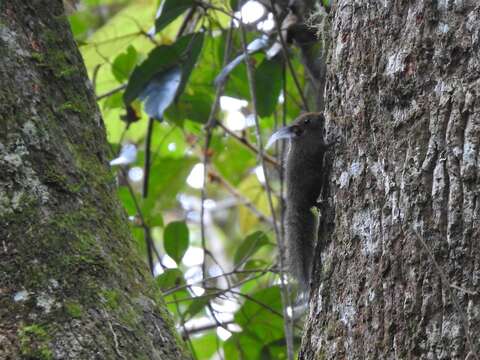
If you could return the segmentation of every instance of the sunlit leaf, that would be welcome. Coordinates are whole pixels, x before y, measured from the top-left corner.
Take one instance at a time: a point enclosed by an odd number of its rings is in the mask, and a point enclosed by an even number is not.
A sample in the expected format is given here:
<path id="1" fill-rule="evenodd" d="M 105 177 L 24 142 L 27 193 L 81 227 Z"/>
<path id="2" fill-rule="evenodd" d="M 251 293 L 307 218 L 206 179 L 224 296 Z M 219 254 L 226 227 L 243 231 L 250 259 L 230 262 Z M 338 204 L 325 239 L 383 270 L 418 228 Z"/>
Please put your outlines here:
<path id="1" fill-rule="evenodd" d="M 125 52 L 118 55 L 115 59 L 112 64 L 112 73 L 119 83 L 127 80 L 136 64 L 138 60 L 139 56 L 135 48 L 131 45 L 129 45 Z"/>
<path id="2" fill-rule="evenodd" d="M 203 335 L 199 337 L 194 337 L 190 340 L 195 350 L 196 355 L 198 359 L 211 359 L 212 355 L 216 352 L 218 343 L 218 337 L 215 331 L 211 331 L 201 334 Z"/>
<path id="3" fill-rule="evenodd" d="M 263 187 L 259 182 L 255 175 L 250 175 L 243 180 L 238 186 L 238 190 L 248 199 L 250 200 L 257 209 L 267 216 L 270 212 L 266 193 Z M 245 206 L 241 206 L 239 212 L 239 221 L 242 232 L 246 233 L 255 228 L 259 221 L 258 216 Z"/>
<path id="4" fill-rule="evenodd" d="M 150 181 L 151 187 L 148 198 L 142 201 L 142 211 L 147 214 L 156 212 L 171 207 L 177 203 L 177 194 L 185 187 L 186 179 L 190 172 L 194 164 L 198 163 L 198 159 L 190 157 L 177 158 L 161 157 L 155 157 L 155 158 L 150 170 Z"/>
<path id="5" fill-rule="evenodd" d="M 179 264 L 186 251 L 188 247 L 189 241 L 189 233 L 188 228 L 185 222 L 180 221 L 176 221 L 168 224 L 164 231 L 164 247 L 167 254 L 174 260 Z"/>
<path id="6" fill-rule="evenodd" d="M 118 92 L 106 98 L 103 103 L 102 109 L 105 110 L 113 109 L 118 108 L 123 108 L 124 104 L 123 105 L 122 94 L 121 92 Z"/>

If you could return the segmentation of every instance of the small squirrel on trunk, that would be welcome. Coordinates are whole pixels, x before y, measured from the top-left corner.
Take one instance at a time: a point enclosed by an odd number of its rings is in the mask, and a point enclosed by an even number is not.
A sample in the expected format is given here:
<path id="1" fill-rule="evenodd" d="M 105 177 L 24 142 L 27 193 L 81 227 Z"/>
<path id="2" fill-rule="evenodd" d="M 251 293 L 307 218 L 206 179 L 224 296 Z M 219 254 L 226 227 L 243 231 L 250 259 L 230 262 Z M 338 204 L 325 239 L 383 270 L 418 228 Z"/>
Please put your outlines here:
<path id="1" fill-rule="evenodd" d="M 305 113 L 297 118 L 291 125 L 280 129 L 272 135 L 266 147 L 281 139 L 289 139 L 289 147 L 286 159 L 286 185 L 287 189 L 286 196 L 285 229 L 287 253 L 287 262 L 289 271 L 298 281 L 302 292 L 306 292 L 309 286 L 317 229 L 317 219 L 310 209 L 317 205 L 317 200 L 321 190 L 322 183 L 323 157 L 330 145 L 324 142 L 324 117 L 322 113 Z"/>

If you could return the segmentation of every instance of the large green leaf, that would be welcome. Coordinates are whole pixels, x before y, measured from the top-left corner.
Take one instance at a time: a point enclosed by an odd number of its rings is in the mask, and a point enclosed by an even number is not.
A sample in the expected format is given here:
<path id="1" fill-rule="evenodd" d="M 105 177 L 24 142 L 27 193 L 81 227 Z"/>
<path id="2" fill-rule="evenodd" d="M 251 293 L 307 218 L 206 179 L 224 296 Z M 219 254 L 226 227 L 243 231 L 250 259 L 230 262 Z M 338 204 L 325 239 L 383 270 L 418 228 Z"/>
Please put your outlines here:
<path id="1" fill-rule="evenodd" d="M 180 65 L 182 68 L 182 79 L 179 88 L 177 92 L 177 97 L 182 94 L 193 69 L 196 64 L 203 47 L 204 37 L 204 32 L 200 32 L 184 36 L 188 39 L 188 44 L 186 50 L 182 54 L 180 60 L 181 61 Z"/>
<path id="2" fill-rule="evenodd" d="M 253 293 L 249 297 L 235 315 L 235 322 L 239 324 L 243 329 L 248 329 L 243 335 L 258 339 L 262 344 L 279 339 L 283 337 L 283 328 L 282 307 L 280 288 L 276 285 Z"/>
<path id="3" fill-rule="evenodd" d="M 225 359 L 232 360 L 242 360 L 247 359 L 252 360 L 259 359 L 261 349 L 263 345 L 259 339 L 256 339 L 250 336 L 246 336 L 248 329 L 243 329 L 242 333 L 233 334 L 224 344 L 223 348 L 225 357 Z"/>
<path id="4" fill-rule="evenodd" d="M 202 47 L 203 41 L 203 33 L 194 33 L 182 37 L 171 45 L 162 45 L 155 48 L 150 52 L 146 60 L 135 68 L 128 82 L 124 95 L 124 100 L 125 104 L 129 104 L 138 97 L 140 93 L 144 90 L 152 79 L 157 75 L 169 70 L 175 66 L 180 66 L 182 70 L 182 78 L 181 83 L 177 91 L 177 95 L 181 93 L 195 64 Z"/>
<path id="5" fill-rule="evenodd" d="M 255 72 L 255 85 L 257 97 L 257 110 L 259 116 L 264 117 L 271 115 L 276 107 L 282 86 L 282 64 L 280 60 L 276 58 L 270 59 L 265 58 Z"/>
<path id="6" fill-rule="evenodd" d="M 189 233 L 188 228 L 185 222 L 181 221 L 176 221 L 168 224 L 164 231 L 164 247 L 167 254 L 174 260 L 179 264 L 185 253 L 188 247 L 189 241 Z"/>
<path id="7" fill-rule="evenodd" d="M 218 337 L 215 331 L 210 331 L 206 333 L 202 333 L 202 336 L 198 337 L 192 337 L 191 342 L 194 348 L 196 355 L 198 359 L 211 359 L 213 354 L 216 352 L 218 344 Z"/>
<path id="8" fill-rule="evenodd" d="M 190 172 L 194 164 L 198 162 L 198 159 L 189 157 L 181 158 L 156 157 L 152 160 L 154 161 L 150 170 L 150 185 L 149 196 L 141 202 L 143 212 L 148 214 L 152 212 L 159 211 L 170 208 L 177 203 L 176 196 L 185 187 L 186 179 Z"/>
<path id="9" fill-rule="evenodd" d="M 155 32 L 158 33 L 166 26 L 174 20 L 186 10 L 194 5 L 194 0 L 163 0 L 163 1 L 159 10 L 158 16 L 155 22 Z"/>

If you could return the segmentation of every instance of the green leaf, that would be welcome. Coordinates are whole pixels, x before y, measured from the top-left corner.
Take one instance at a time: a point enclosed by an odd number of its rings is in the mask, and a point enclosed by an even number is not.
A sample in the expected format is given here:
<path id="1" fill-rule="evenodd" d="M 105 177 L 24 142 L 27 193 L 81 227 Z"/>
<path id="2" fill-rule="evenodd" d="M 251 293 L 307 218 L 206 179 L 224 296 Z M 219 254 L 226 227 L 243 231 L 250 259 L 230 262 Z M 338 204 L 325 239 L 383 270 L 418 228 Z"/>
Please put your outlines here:
<path id="1" fill-rule="evenodd" d="M 144 214 L 145 218 L 145 221 L 149 227 L 162 227 L 164 226 L 164 222 L 162 214 L 159 212 L 153 212 L 150 214 Z"/>
<path id="2" fill-rule="evenodd" d="M 171 68 L 179 63 L 183 52 L 185 51 L 193 35 L 188 35 L 181 38 L 171 45 L 162 45 L 155 48 L 149 53 L 147 59 L 137 66 L 134 70 L 131 75 L 124 94 L 124 100 L 125 104 L 131 103 L 144 89 L 155 75 L 163 72 Z"/>
<path id="3" fill-rule="evenodd" d="M 285 337 L 278 339 L 264 345 L 262 348 L 260 356 L 260 360 L 281 359 L 287 359 L 287 356 L 285 352 L 286 342 Z M 297 349 L 301 342 L 301 337 L 294 336 L 294 343 Z"/>
<path id="4" fill-rule="evenodd" d="M 193 95 L 187 94 L 186 93 L 182 95 L 177 103 L 170 107 L 166 114 L 168 119 L 180 125 L 185 119 L 200 123 L 206 123 L 210 114 L 211 105 L 213 101 L 211 93 L 205 93 L 199 92 Z"/>
<path id="5" fill-rule="evenodd" d="M 68 17 L 73 35 L 74 35 L 75 39 L 78 39 L 82 37 L 87 33 L 89 25 L 89 21 L 91 21 L 91 19 L 89 19 L 83 14 L 77 12 L 73 14 Z"/>
<path id="6" fill-rule="evenodd" d="M 264 260 L 260 259 L 251 259 L 246 262 L 245 263 L 243 267 L 244 270 L 257 270 L 266 268 L 268 264 L 268 262 Z"/>
<path id="7" fill-rule="evenodd" d="M 164 0 L 161 5 L 157 19 L 155 21 L 155 32 L 158 33 L 166 26 L 174 20 L 186 10 L 193 6 L 194 0 Z"/>
<path id="8" fill-rule="evenodd" d="M 234 264 L 237 265 L 242 263 L 256 252 L 260 248 L 265 245 L 269 243 L 268 237 L 265 233 L 261 231 L 257 231 L 247 236 L 237 250 L 234 256 Z"/>
<path id="9" fill-rule="evenodd" d="M 136 64 L 138 60 L 139 56 L 135 48 L 131 45 L 129 45 L 125 52 L 118 55 L 115 59 L 112 64 L 112 72 L 116 80 L 121 83 L 128 79 Z"/>
<path id="10" fill-rule="evenodd" d="M 244 329 L 243 333 L 234 334 L 225 342 L 223 347 L 225 359 L 232 360 L 259 359 L 260 352 L 263 345 L 259 340 L 247 335 L 249 333 Z"/>
<path id="11" fill-rule="evenodd" d="M 238 4 L 238 0 L 230 0 L 230 7 L 233 11 L 237 11 Z"/>
<path id="12" fill-rule="evenodd" d="M 177 204 L 177 194 L 185 187 L 186 179 L 195 163 L 197 163 L 198 159 L 189 157 L 181 158 L 157 157 L 156 156 L 150 171 L 150 184 L 152 184 L 148 198 L 143 200 L 141 204 L 142 210 L 145 214 L 151 214 L 173 206 Z M 139 161 L 141 161 L 140 155 L 144 154 L 139 152 Z"/>
<path id="13" fill-rule="evenodd" d="M 188 318 L 192 318 L 206 307 L 209 302 L 211 298 L 210 296 L 201 296 L 203 297 L 193 298 L 191 303 L 187 309 L 184 315 Z"/>
<path id="14" fill-rule="evenodd" d="M 164 247 L 167 254 L 174 260 L 179 264 L 185 253 L 188 247 L 189 243 L 189 233 L 188 228 L 185 222 L 181 221 L 176 221 L 168 224 L 164 231 Z"/>
<path id="15" fill-rule="evenodd" d="M 258 115 L 262 117 L 266 117 L 272 114 L 276 107 L 282 86 L 282 64 L 280 60 L 276 58 L 270 59 L 265 58 L 256 70 L 255 77 L 255 85 L 257 97 L 257 107 Z"/>
<path id="16" fill-rule="evenodd" d="M 135 67 L 129 80 L 124 95 L 124 101 L 127 105 L 137 98 L 155 76 L 169 70 L 175 66 L 180 66 L 182 71 L 182 77 L 180 85 L 177 91 L 177 96 L 182 93 L 186 83 L 194 66 L 202 47 L 203 41 L 203 33 L 195 33 L 184 36 L 171 45 L 162 45 L 157 47 L 150 52 L 146 60 L 139 65 Z"/>
<path id="17" fill-rule="evenodd" d="M 252 293 L 242 306 L 235 314 L 235 322 L 245 329 L 250 329 L 251 334 L 248 334 L 264 344 L 268 342 L 282 338 L 284 334 L 283 329 L 282 306 L 281 295 L 279 286 L 274 286 Z"/>
<path id="18" fill-rule="evenodd" d="M 210 331 L 201 334 L 198 338 L 197 336 L 191 338 L 191 342 L 193 346 L 198 359 L 211 359 L 213 354 L 216 352 L 218 344 L 218 337 L 215 331 Z"/>
<path id="19" fill-rule="evenodd" d="M 237 98 L 243 99 L 250 100 L 250 94 L 246 67 L 244 61 L 236 67 L 230 74 L 225 88 L 225 95 Z M 261 52 L 256 54 L 250 55 L 250 59 L 254 62 L 257 63 L 262 60 L 265 56 Z M 260 97 L 264 94 L 259 94 Z"/>
<path id="20" fill-rule="evenodd" d="M 124 104 L 122 100 L 122 94 L 123 93 L 119 92 L 110 96 L 103 101 L 103 104 L 102 109 L 104 110 L 115 109 L 117 108 L 122 109 L 124 108 Z"/>
<path id="21" fill-rule="evenodd" d="M 189 40 L 186 50 L 182 55 L 181 59 L 182 75 L 182 79 L 179 88 L 177 92 L 177 97 L 182 94 L 193 69 L 196 64 L 203 47 L 204 37 L 204 33 L 195 33 L 186 36 Z"/>
<path id="22" fill-rule="evenodd" d="M 184 279 L 183 274 L 179 269 L 166 269 L 162 274 L 155 278 L 155 282 L 158 287 L 163 291 L 168 290 L 181 285 L 186 284 Z"/>
<path id="23" fill-rule="evenodd" d="M 213 135 L 211 147 L 214 151 L 213 156 L 213 163 L 220 174 L 224 177 L 233 185 L 238 185 L 243 179 L 243 174 L 247 174 L 256 164 L 256 159 L 254 153 L 252 152 L 236 140 L 230 137 L 226 137 L 221 135 Z"/>

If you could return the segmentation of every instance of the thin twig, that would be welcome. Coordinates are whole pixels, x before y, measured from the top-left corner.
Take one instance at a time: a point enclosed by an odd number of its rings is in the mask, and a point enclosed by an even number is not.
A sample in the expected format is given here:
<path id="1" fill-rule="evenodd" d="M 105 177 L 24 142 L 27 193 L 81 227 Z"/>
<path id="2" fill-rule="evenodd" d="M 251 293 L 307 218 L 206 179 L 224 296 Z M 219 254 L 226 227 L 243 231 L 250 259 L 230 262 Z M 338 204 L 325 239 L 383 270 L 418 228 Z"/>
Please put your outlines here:
<path id="1" fill-rule="evenodd" d="M 190 8 L 181 25 L 178 32 L 176 37 L 177 39 L 180 38 L 185 31 L 196 10 L 196 6 L 195 5 Z"/>
<path id="2" fill-rule="evenodd" d="M 136 210 L 136 217 L 137 215 L 141 223 L 139 224 L 144 230 L 144 238 L 147 249 L 152 249 L 155 254 L 160 265 L 164 270 L 165 268 L 161 260 L 161 257 L 159 253 L 154 244 L 150 234 L 150 227 L 146 224 L 144 215 L 137 199 L 134 191 L 130 183 L 128 178 L 128 174 L 125 169 L 121 166 L 120 170 Z M 150 270 L 152 274 L 154 273 L 153 264 L 153 259 L 150 258 L 151 252 L 150 253 L 149 260 Z M 113 154 L 113 147 L 109 142 L 110 149 Z M 126 129 L 122 133 L 122 139 L 124 135 L 126 130 Z M 128 128 L 128 123 L 125 127 Z"/>
<path id="3" fill-rule="evenodd" d="M 272 272 L 274 271 L 270 268 L 266 268 L 268 269 L 245 270 L 237 270 L 210 277 L 206 279 L 207 282 L 218 279 L 224 277 L 236 275 L 240 274 L 244 274 L 261 273 L 262 275 L 268 272 Z M 173 293 L 193 286 L 202 284 L 204 280 L 202 280 L 188 284 L 183 285 L 168 289 L 162 292 L 164 296 L 167 296 Z"/>
<path id="4" fill-rule="evenodd" d="M 205 144 L 203 152 L 203 170 L 204 174 L 201 195 L 200 223 L 201 237 L 201 243 L 204 254 L 202 265 L 202 276 L 204 280 L 206 277 L 206 255 L 207 251 L 206 242 L 205 225 L 204 221 L 205 211 L 206 187 L 207 183 L 209 148 L 212 135 L 212 131 L 215 123 L 215 118 L 219 108 L 220 102 L 220 98 L 224 90 L 224 83 L 222 83 L 217 86 L 215 100 L 213 104 L 207 121 L 205 127 Z M 223 62 L 224 67 L 228 62 L 232 45 L 232 32 L 231 27 L 227 35 L 227 39 L 225 47 L 225 52 Z"/>
<path id="5" fill-rule="evenodd" d="M 94 93 L 96 93 L 96 89 L 98 73 L 102 65 L 100 64 L 96 64 L 93 70 L 92 79 L 92 81 L 91 81 Z"/>
<path id="6" fill-rule="evenodd" d="M 238 135 L 234 132 L 229 129 L 223 124 L 219 122 L 218 121 L 218 125 L 224 132 L 249 149 L 258 156 L 260 152 L 259 150 L 244 137 L 242 137 Z M 272 157 L 266 153 L 263 154 L 263 155 L 266 161 L 273 165 L 277 167 L 281 167 L 277 160 Z"/>
<path id="7" fill-rule="evenodd" d="M 154 119 L 150 117 L 148 121 L 147 134 L 146 133 L 145 147 L 144 170 L 144 174 L 142 190 L 142 196 L 144 199 L 148 197 L 148 189 L 149 183 L 151 152 L 151 141 L 153 133 Z"/>
<path id="8" fill-rule="evenodd" d="M 217 182 L 221 185 L 232 195 L 239 200 L 240 204 L 248 208 L 252 213 L 256 215 L 260 221 L 264 222 L 273 227 L 274 224 L 272 219 L 263 214 L 260 210 L 256 208 L 254 204 L 248 199 L 245 197 L 238 191 L 225 179 L 221 175 L 214 171 L 215 170 L 209 169 L 209 175 L 212 179 L 212 180 Z"/>
<path id="9" fill-rule="evenodd" d="M 255 86 L 254 70 L 250 61 L 250 57 L 248 54 L 247 47 L 246 32 L 242 21 L 240 24 L 241 40 L 245 56 L 245 61 L 247 72 L 248 83 L 251 96 L 256 133 L 260 161 L 265 178 L 265 190 L 266 188 L 268 202 L 274 225 L 274 230 L 279 249 L 282 245 L 280 240 L 280 233 L 277 225 L 275 211 L 272 198 L 266 164 L 265 163 L 263 146 L 257 108 L 257 100 Z M 284 325 L 288 359 L 293 360 L 294 356 L 293 335 L 293 330 L 289 325 L 287 308 L 289 307 L 289 300 L 286 282 L 282 272 L 280 277 L 281 283 L 281 289 L 283 308 Z M 283 269 L 283 260 L 281 255 L 279 261 L 281 272 Z"/>
<path id="10" fill-rule="evenodd" d="M 224 289 L 215 288 L 211 288 L 205 287 L 204 290 L 214 290 L 214 292 L 209 292 L 203 295 L 195 296 L 193 298 L 198 299 L 203 299 L 215 297 L 219 297 L 230 291 L 230 290 L 235 288 L 239 288 L 243 285 L 249 282 L 257 279 L 264 275 L 267 271 L 261 272 L 254 275 L 246 278 L 232 285 L 231 285 Z M 175 299 L 172 301 L 165 302 L 169 304 L 177 302 L 192 301 L 192 296 L 179 299 Z M 186 286 L 189 287 L 191 286 Z"/>
<path id="11" fill-rule="evenodd" d="M 98 101 L 103 99 L 104 98 L 109 97 L 120 91 L 124 90 L 127 86 L 127 84 L 123 84 L 103 94 L 97 96 L 96 99 Z"/>
<path id="12" fill-rule="evenodd" d="M 207 324 L 200 326 L 184 329 L 182 330 L 187 332 L 187 335 L 191 335 L 199 332 L 203 332 L 209 330 L 214 329 L 218 327 L 217 323 L 215 322 L 216 323 Z M 229 324 L 233 324 L 235 322 L 232 320 L 228 321 L 224 321 L 221 323 L 221 327 L 226 328 Z M 186 334 L 182 332 L 181 334 L 184 339 Z"/>

